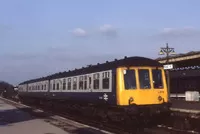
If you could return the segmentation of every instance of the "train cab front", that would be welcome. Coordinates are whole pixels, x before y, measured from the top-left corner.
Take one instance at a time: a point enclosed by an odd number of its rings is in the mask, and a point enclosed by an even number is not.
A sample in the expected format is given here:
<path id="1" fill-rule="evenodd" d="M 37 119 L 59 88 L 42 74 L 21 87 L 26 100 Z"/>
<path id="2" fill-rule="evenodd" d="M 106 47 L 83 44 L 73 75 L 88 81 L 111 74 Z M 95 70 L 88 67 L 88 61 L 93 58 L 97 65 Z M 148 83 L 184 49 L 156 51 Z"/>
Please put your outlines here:
<path id="1" fill-rule="evenodd" d="M 117 103 L 118 105 L 126 108 L 129 112 L 133 113 L 137 113 L 146 112 L 144 111 L 155 113 L 160 111 L 161 112 L 169 109 L 170 104 L 168 100 L 168 95 L 166 81 L 165 75 L 164 71 L 162 67 L 159 68 L 155 67 L 122 67 L 117 69 Z"/>

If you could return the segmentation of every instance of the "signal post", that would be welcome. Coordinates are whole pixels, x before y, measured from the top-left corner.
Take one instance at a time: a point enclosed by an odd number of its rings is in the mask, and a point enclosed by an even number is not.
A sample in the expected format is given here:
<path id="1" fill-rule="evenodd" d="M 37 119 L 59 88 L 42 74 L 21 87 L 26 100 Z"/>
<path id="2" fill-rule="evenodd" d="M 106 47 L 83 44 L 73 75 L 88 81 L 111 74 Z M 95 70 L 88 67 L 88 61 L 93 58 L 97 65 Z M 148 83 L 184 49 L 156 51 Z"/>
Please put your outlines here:
<path id="1" fill-rule="evenodd" d="M 166 71 L 167 80 L 168 94 L 168 100 L 170 100 L 170 76 L 169 69 L 172 69 L 173 68 L 173 64 L 169 64 L 169 56 L 171 55 L 175 55 L 175 53 L 174 48 L 170 48 L 168 45 L 168 43 L 166 43 L 166 47 L 161 47 L 159 55 L 166 55 L 166 65 L 165 63 L 164 68 Z"/>

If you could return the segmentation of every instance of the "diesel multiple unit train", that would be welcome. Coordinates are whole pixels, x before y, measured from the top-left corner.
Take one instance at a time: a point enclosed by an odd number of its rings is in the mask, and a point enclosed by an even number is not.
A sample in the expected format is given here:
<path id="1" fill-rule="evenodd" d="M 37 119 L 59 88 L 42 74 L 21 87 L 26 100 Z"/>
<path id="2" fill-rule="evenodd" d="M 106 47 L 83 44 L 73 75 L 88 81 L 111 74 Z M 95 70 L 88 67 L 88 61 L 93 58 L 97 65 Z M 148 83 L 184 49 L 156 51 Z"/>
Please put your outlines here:
<path id="1" fill-rule="evenodd" d="M 170 106 L 170 103 L 168 99 L 168 94 L 165 75 L 165 72 L 161 64 L 155 60 L 143 57 L 126 57 L 119 60 L 115 59 L 114 61 L 107 62 L 100 64 L 92 65 L 78 69 L 70 71 L 54 74 L 49 76 L 31 80 L 26 81 L 18 85 L 19 91 L 19 98 L 23 101 L 29 101 L 51 103 L 61 103 L 65 105 L 78 105 L 81 107 L 94 107 L 103 110 L 107 112 L 113 111 L 118 113 L 127 113 L 128 115 L 139 114 L 144 111 L 148 111 L 148 113 L 160 113 L 168 111 Z"/>

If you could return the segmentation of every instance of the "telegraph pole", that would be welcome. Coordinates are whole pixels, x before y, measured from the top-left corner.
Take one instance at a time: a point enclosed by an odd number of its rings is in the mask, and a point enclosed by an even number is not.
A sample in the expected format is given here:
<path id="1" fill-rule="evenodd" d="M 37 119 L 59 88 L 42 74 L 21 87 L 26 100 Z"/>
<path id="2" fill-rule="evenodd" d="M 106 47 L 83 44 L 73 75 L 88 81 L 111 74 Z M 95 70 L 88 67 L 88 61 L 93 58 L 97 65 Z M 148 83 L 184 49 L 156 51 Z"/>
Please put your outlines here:
<path id="1" fill-rule="evenodd" d="M 166 53 L 166 65 L 170 66 L 168 65 L 169 63 L 169 55 L 174 55 L 175 53 L 174 48 L 170 48 L 168 45 L 168 43 L 166 43 L 166 47 L 162 48 L 164 47 L 161 47 L 159 55 L 165 55 Z M 169 69 L 171 69 L 169 66 L 167 70 L 166 68 L 167 83 L 168 93 L 168 100 L 170 100 L 170 76 Z"/>

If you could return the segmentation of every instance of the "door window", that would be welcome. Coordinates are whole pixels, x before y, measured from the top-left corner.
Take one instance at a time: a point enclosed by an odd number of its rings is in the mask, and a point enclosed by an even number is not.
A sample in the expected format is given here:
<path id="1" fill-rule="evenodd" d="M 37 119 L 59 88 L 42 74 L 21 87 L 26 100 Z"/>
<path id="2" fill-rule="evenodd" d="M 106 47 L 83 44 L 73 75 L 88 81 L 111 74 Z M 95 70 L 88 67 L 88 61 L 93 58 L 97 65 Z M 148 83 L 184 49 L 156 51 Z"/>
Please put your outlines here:
<path id="1" fill-rule="evenodd" d="M 100 83 L 99 78 L 99 73 L 95 73 L 97 74 L 93 74 L 93 88 L 95 89 L 99 89 L 99 81 Z"/>
<path id="2" fill-rule="evenodd" d="M 163 88 L 162 75 L 162 71 L 159 69 L 154 69 L 152 70 L 153 78 L 153 84 L 154 88 L 158 89 Z"/>
<path id="3" fill-rule="evenodd" d="M 103 89 L 109 89 L 109 84 L 110 72 L 105 72 L 103 74 L 103 78 L 102 83 L 103 85 L 102 84 Z"/>

